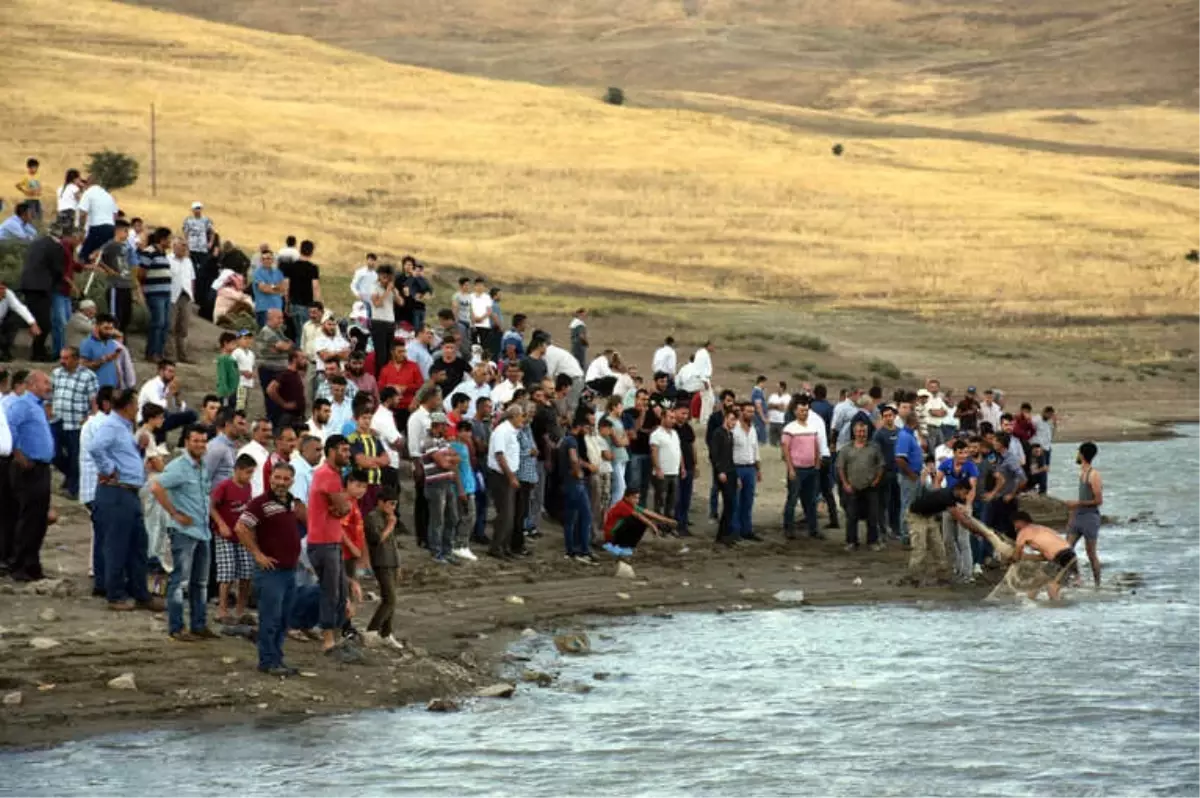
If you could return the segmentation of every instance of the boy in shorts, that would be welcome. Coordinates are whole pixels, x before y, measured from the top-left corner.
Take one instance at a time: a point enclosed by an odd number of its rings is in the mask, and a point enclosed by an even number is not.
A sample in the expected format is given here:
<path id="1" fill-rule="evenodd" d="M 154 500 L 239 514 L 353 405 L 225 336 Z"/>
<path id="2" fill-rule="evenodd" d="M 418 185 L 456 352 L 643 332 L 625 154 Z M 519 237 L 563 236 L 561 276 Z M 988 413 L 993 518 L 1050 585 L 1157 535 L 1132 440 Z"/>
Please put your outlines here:
<path id="1" fill-rule="evenodd" d="M 216 572 L 218 587 L 218 622 L 226 625 L 253 624 L 256 620 L 246 611 L 255 570 L 253 555 L 238 540 L 234 530 L 240 516 L 252 497 L 251 481 L 258 463 L 249 454 L 242 454 L 235 459 L 233 475 L 216 486 L 210 498 L 210 516 L 214 533 Z M 228 599 L 231 586 L 236 590 L 236 607 L 234 616 L 228 616 Z"/>
<path id="2" fill-rule="evenodd" d="M 1056 533 L 1047 527 L 1033 523 L 1032 517 L 1024 511 L 1019 511 L 1014 515 L 1013 522 L 1018 534 L 1012 560 L 1014 564 L 1022 560 L 1041 559 L 1045 561 L 1043 568 L 1044 575 L 1049 579 L 1045 587 L 1050 599 L 1054 601 L 1059 599 L 1063 581 L 1076 570 L 1076 556 L 1070 544 Z M 1038 587 L 1028 593 L 1030 599 L 1035 599 L 1042 587 Z M 1033 556 L 1025 554 L 1026 546 L 1033 549 L 1039 553 Z"/>

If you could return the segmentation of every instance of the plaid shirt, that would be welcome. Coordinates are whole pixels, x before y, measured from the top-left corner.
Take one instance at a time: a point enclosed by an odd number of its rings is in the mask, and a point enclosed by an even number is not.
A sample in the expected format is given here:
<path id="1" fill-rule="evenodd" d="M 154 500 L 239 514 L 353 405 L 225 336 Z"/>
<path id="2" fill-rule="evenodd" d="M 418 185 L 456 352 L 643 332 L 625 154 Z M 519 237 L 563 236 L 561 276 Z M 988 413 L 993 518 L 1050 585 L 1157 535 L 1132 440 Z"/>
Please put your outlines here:
<path id="1" fill-rule="evenodd" d="M 322 373 L 318 378 L 314 399 L 319 399 L 323 398 L 333 402 L 332 387 Z M 347 378 L 345 398 L 347 402 L 352 402 L 359 390 L 356 384 Z M 340 434 L 340 430 L 335 430 L 335 434 Z"/>
<path id="2" fill-rule="evenodd" d="M 55 418 L 62 422 L 64 430 L 73 431 L 81 428 L 90 411 L 92 398 L 98 393 L 99 387 L 95 373 L 79 364 L 74 372 L 68 372 L 62 365 L 53 371 L 51 377 L 53 392 L 51 402 Z"/>
<path id="3" fill-rule="evenodd" d="M 517 472 L 518 482 L 536 484 L 538 481 L 538 471 L 537 467 L 538 461 L 533 433 L 530 427 L 527 423 L 518 430 L 518 439 L 521 449 L 521 454 Z"/>

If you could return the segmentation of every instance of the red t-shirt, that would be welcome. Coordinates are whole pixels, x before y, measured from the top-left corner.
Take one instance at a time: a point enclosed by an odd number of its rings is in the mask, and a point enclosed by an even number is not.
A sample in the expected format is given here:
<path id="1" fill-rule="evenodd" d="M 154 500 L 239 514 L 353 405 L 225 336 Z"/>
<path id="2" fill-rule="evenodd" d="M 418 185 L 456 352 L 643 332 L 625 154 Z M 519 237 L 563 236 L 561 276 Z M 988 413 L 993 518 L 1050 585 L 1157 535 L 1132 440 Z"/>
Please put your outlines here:
<path id="1" fill-rule="evenodd" d="M 360 556 L 365 554 L 365 535 L 364 522 L 357 501 L 351 500 L 351 512 L 341 520 L 343 530 L 351 543 L 356 547 Z M 343 542 L 342 546 L 343 560 L 349 560 L 357 558 L 347 545 Z"/>
<path id="2" fill-rule="evenodd" d="M 235 525 L 242 514 L 246 506 L 251 501 L 252 491 L 251 484 L 239 485 L 231 478 L 227 478 L 218 485 L 212 494 L 212 500 L 219 516 L 232 533 Z M 213 533 L 217 535 L 217 528 L 215 523 L 210 523 Z M 232 539 L 237 539 L 235 534 Z"/>
<path id="3" fill-rule="evenodd" d="M 71 284 L 69 281 L 81 270 L 81 266 L 75 258 L 73 248 L 64 243 L 62 245 L 66 255 L 64 272 L 62 280 L 59 287 L 59 293 L 69 297 L 71 294 Z"/>
<path id="4" fill-rule="evenodd" d="M 309 545 L 318 544 L 338 544 L 342 538 L 342 519 L 330 515 L 330 502 L 327 494 L 335 494 L 344 492 L 343 483 L 339 472 L 327 463 L 314 471 L 310 488 L 308 505 L 308 525 L 307 540 Z"/>
<path id="5" fill-rule="evenodd" d="M 293 568 L 298 564 L 301 547 L 298 521 L 291 508 L 291 499 L 284 505 L 270 491 L 255 498 L 248 503 L 239 518 L 239 522 L 254 531 L 259 548 L 266 555 L 275 559 L 280 568 Z"/>
<path id="6" fill-rule="evenodd" d="M 383 367 L 378 380 L 379 390 L 391 386 L 401 391 L 401 408 L 408 408 L 424 381 L 420 368 L 414 361 L 406 360 L 404 364 L 399 366 L 393 361 Z"/>
<path id="7" fill-rule="evenodd" d="M 637 508 L 626 501 L 622 500 L 612 507 L 605 516 L 603 527 L 606 541 L 611 542 L 612 538 L 612 531 L 620 521 L 633 515 Z"/>
<path id="8" fill-rule="evenodd" d="M 288 459 L 283 457 L 276 452 L 272 452 L 262 466 L 263 474 L 263 479 L 262 483 L 264 492 L 270 492 L 270 480 L 272 472 L 275 466 L 281 463 L 286 463 Z"/>

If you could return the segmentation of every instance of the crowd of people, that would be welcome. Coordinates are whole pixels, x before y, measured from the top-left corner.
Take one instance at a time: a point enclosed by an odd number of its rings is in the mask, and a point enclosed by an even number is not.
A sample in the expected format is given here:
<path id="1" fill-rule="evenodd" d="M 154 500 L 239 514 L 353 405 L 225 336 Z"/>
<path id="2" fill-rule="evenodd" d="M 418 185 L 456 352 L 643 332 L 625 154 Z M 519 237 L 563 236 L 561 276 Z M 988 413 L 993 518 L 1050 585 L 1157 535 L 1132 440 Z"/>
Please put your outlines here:
<path id="1" fill-rule="evenodd" d="M 455 293 L 439 302 L 422 263 L 406 256 L 397 267 L 370 253 L 350 280 L 354 303 L 344 319 L 323 299 L 314 243 L 289 237 L 278 251 L 263 243 L 250 259 L 221 240 L 199 201 L 176 230 L 125 220 L 108 191 L 70 171 L 59 195 L 58 215 L 29 243 L 18 297 L 0 285 L 1 354 L 11 358 L 12 334 L 22 323 L 30 328 L 32 361 L 47 361 L 46 333 L 53 332 L 57 368 L 0 373 L 0 503 L 16 509 L 0 518 L 0 570 L 18 581 L 43 579 L 39 553 L 51 522 L 52 469 L 63 473 L 62 492 L 90 510 L 93 590 L 115 612 L 167 608 L 169 637 L 183 643 L 214 636 L 206 618 L 210 595 L 225 626 L 257 624 L 261 670 L 286 677 L 285 636 L 312 636 L 331 657 L 354 662 L 358 644 L 400 647 L 393 625 L 400 540 L 411 536 L 436 567 L 468 566 L 481 555 L 504 561 L 528 557 L 552 518 L 562 527 L 562 557 L 585 568 L 599 563 L 598 549 L 616 558 L 631 557 L 647 535 L 692 536 L 695 479 L 711 476 L 707 508 L 717 542 L 727 546 L 753 545 L 773 528 L 756 509 L 765 459 L 779 457 L 787 480 L 781 518 L 784 538 L 825 537 L 824 529 L 844 529 L 846 550 L 896 541 L 911 548 L 910 565 L 945 562 L 955 582 L 970 582 L 991 557 L 986 537 L 971 535 L 964 513 L 1001 533 L 1016 536 L 1023 491 L 1045 491 L 1056 422 L 1054 408 L 1008 410 L 1002 392 L 969 387 L 957 401 L 933 378 L 917 391 L 846 387 L 834 401 L 824 384 L 769 388 L 761 376 L 744 396 L 714 390 L 712 341 L 684 359 L 670 336 L 654 354 L 647 379 L 613 347 L 594 352 L 585 307 L 574 311 L 565 347 L 521 312 L 505 318 L 502 289 L 463 276 Z M 221 319 L 221 292 L 232 285 L 258 323 L 221 333 L 210 386 L 180 386 L 176 362 L 190 362 L 187 341 L 191 316 Z M 1080 492 L 1072 504 L 1071 545 L 1084 538 L 1097 582 L 1101 571 L 1095 549 L 1102 492 L 1093 443 L 1080 447 Z M 151 319 L 145 354 L 155 373 L 140 386 L 126 340 L 133 303 L 146 305 Z M 362 631 L 354 625 L 368 575 L 377 583 L 381 602 Z M 105 277 L 107 312 L 100 313 L 78 278 L 91 269 Z M 939 536 L 910 530 L 912 514 L 937 504 Z M 695 421 L 704 421 L 702 450 Z"/>

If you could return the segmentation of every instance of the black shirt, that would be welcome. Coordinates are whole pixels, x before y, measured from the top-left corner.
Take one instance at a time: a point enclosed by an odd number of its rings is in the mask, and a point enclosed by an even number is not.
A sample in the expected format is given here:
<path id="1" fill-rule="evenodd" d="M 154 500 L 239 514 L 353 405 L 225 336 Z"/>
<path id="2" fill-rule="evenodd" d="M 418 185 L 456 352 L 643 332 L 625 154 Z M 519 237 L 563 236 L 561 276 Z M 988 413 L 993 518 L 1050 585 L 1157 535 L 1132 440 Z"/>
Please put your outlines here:
<path id="1" fill-rule="evenodd" d="M 623 421 L 630 434 L 630 444 L 627 451 L 633 455 L 650 455 L 650 446 L 649 439 L 652 432 L 659 424 L 659 415 L 653 408 L 647 408 L 641 428 L 637 423 L 637 412 L 632 409 L 624 411 Z"/>
<path id="2" fill-rule="evenodd" d="M 291 263 L 285 263 L 281 265 L 281 271 L 289 283 L 288 298 L 293 305 L 305 307 L 311 306 L 314 300 L 313 291 L 313 281 L 319 279 L 319 267 L 307 260 L 299 260 Z"/>
<path id="3" fill-rule="evenodd" d="M 540 456 L 543 460 L 549 457 L 547 446 L 554 446 L 562 436 L 561 426 L 559 426 L 557 410 L 553 404 L 539 405 L 534 414 L 531 427 Z M 548 436 L 549 444 L 545 443 Z"/>
<path id="4" fill-rule="evenodd" d="M 432 293 L 432 288 L 424 276 L 412 276 L 406 282 L 406 286 L 409 298 L 408 304 L 412 310 L 424 310 L 426 307 L 425 303 L 416 298 L 418 294 L 427 294 Z"/>
<path id="5" fill-rule="evenodd" d="M 952 488 L 943 488 L 935 490 L 927 490 L 919 494 L 913 501 L 909 508 L 912 513 L 927 517 L 935 515 L 951 508 L 958 503 Z"/>
<path id="6" fill-rule="evenodd" d="M 439 357 L 430 367 L 429 378 L 433 381 L 437 374 L 445 373 L 445 379 L 440 382 L 442 389 L 443 395 L 448 396 L 462 381 L 471 370 L 469 362 L 461 357 L 456 357 L 451 363 L 446 363 L 443 357 Z"/>
<path id="7" fill-rule="evenodd" d="M 678 435 L 680 443 L 683 463 L 689 474 L 694 474 L 696 459 L 695 445 L 696 435 L 691 423 L 685 423 L 676 426 L 676 431 Z"/>
<path id="8" fill-rule="evenodd" d="M 548 369 L 544 359 L 528 357 L 524 357 L 520 363 L 523 376 L 522 378 L 524 386 L 528 389 L 540 384 L 548 377 Z"/>

